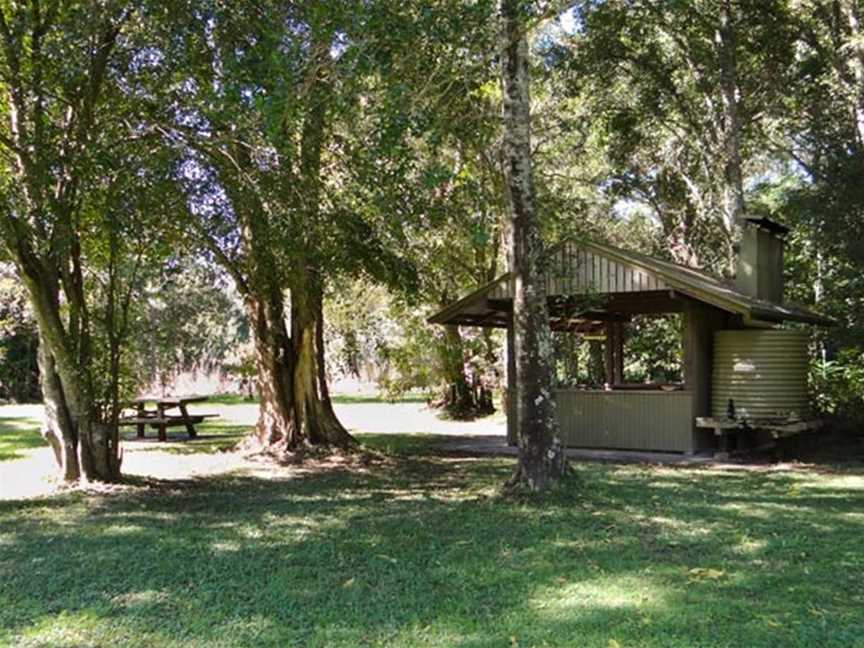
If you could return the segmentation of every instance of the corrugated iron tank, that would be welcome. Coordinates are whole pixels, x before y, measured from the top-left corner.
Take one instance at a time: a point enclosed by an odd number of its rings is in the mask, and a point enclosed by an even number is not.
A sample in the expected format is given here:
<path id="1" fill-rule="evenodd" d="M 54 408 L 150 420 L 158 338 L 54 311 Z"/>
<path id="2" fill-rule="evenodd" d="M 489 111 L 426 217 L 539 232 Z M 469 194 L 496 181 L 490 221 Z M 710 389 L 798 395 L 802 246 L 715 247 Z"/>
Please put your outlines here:
<path id="1" fill-rule="evenodd" d="M 728 416 L 733 410 L 735 418 L 746 419 L 807 418 L 809 414 L 808 387 L 808 334 L 802 331 L 782 330 L 723 330 L 715 333 L 714 342 L 712 384 L 712 416 L 718 418 Z"/>

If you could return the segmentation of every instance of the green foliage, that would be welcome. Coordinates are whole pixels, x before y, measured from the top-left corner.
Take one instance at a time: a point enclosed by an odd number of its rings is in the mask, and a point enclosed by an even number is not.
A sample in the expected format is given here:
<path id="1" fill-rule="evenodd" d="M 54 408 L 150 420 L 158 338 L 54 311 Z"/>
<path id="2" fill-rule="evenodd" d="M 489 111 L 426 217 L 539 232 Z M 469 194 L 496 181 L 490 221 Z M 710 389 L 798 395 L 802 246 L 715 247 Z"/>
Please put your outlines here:
<path id="1" fill-rule="evenodd" d="M 59 3 L 56 14 L 4 5 L 13 46 L 2 51 L 4 137 L 22 141 L 3 144 L 4 260 L 20 236 L 51 265 L 46 276 L 60 276 L 78 254 L 90 331 L 79 336 L 67 305 L 62 310 L 71 338 L 90 337 L 89 379 L 101 405 L 129 395 L 146 383 L 168 383 L 180 369 L 227 369 L 249 383 L 253 374 L 246 324 L 231 290 L 253 275 L 270 290 L 284 291 L 304 273 L 327 293 L 328 372 L 377 378 L 391 395 L 414 389 L 446 394 L 460 378 L 485 380 L 494 389 L 501 373 L 501 336 L 465 331 L 450 337 L 423 321 L 430 312 L 504 272 L 501 223 L 505 211 L 500 163 L 500 92 L 495 65 L 497 30 L 495 3 L 449 0 L 390 3 L 353 0 L 243 3 L 199 0 L 183 2 L 102 3 L 97 21 L 82 4 Z M 721 5 L 713 1 L 580 2 L 570 9 L 570 30 L 553 21 L 556 4 L 534 2 L 532 86 L 538 211 L 549 243 L 578 234 L 718 271 L 723 254 L 724 125 L 717 32 Z M 783 0 L 732 2 L 747 208 L 792 225 L 787 258 L 789 300 L 812 304 L 839 321 L 813 348 L 821 409 L 850 416 L 859 411 L 855 361 L 864 345 L 864 157 L 860 9 L 853 1 Z M 32 399 L 35 388 L 34 340 L 18 286 L 0 277 L 0 398 Z M 628 346 L 630 379 L 676 377 L 678 332 L 670 325 L 648 320 L 634 327 Z M 114 23 L 122 26 L 97 88 L 87 80 L 98 67 L 95 48 L 80 45 L 111 36 Z M 18 107 L 9 91 L 16 52 L 23 89 Z M 248 212 L 259 218 L 256 247 L 247 238 Z M 581 349 L 577 368 L 588 381 L 588 351 Z M 52 18 L 45 33 L 32 29 L 39 18 Z M 214 266 L 231 274 L 232 287 Z M 17 114 L 23 128 L 8 126 Z"/>
<path id="2" fill-rule="evenodd" d="M 430 326 L 426 321 L 428 309 L 403 298 L 393 297 L 384 287 L 373 285 L 364 280 L 342 282 L 334 288 L 325 304 L 325 320 L 327 324 L 328 374 L 333 377 L 341 376 L 374 381 L 388 400 L 400 400 L 410 393 L 419 391 L 428 399 L 443 401 L 453 378 L 446 372 L 454 365 L 466 374 L 469 384 L 484 384 L 496 389 L 500 382 L 497 354 L 501 344 L 501 336 L 490 331 L 464 329 L 456 349 L 443 328 Z"/>
<path id="3" fill-rule="evenodd" d="M 680 317 L 674 316 L 635 316 L 624 328 L 625 341 L 624 348 L 624 380 L 628 383 L 659 383 L 680 382 L 682 378 L 682 334 Z M 594 338 L 603 336 L 590 336 L 586 339 L 568 332 L 554 333 L 557 385 L 562 386 L 588 386 L 594 388 L 602 387 L 606 380 L 604 350 L 606 342 Z"/>
<path id="4" fill-rule="evenodd" d="M 682 380 L 682 334 L 681 317 L 672 315 L 657 317 L 643 316 L 637 317 L 626 327 L 624 356 L 625 360 L 625 377 L 628 382 L 650 382 L 657 383 L 678 382 Z"/>
<path id="5" fill-rule="evenodd" d="M 244 313 L 223 273 L 201 262 L 195 264 L 170 266 L 154 277 L 142 292 L 134 345 L 129 345 L 130 360 L 139 384 L 170 388 L 177 374 L 184 371 L 218 372 L 236 367 L 240 369 L 234 372 L 248 378 L 250 370 L 254 374 L 254 367 L 250 367 L 249 332 Z"/>
<path id="6" fill-rule="evenodd" d="M 383 379 L 386 374 L 390 348 L 399 334 L 399 324 L 389 316 L 392 300 L 385 287 L 362 279 L 341 281 L 333 287 L 324 306 L 325 314 L 328 373 L 332 376 L 344 376 L 374 381 Z"/>
<path id="7" fill-rule="evenodd" d="M 644 251 L 721 273 L 723 249 L 724 125 L 718 32 L 721 3 L 636 1 L 587 3 L 573 10 L 573 28 L 568 32 L 548 27 L 539 42 L 541 76 L 539 123 L 553 134 L 541 144 L 539 190 L 571 198 L 557 179 L 562 174 L 571 186 L 589 185 L 588 201 L 570 200 L 586 214 L 599 207 L 620 217 L 612 239 Z M 741 148 L 748 212 L 786 223 L 794 228 L 787 240 L 787 301 L 811 305 L 838 320 L 837 326 L 818 333 L 813 357 L 814 395 L 822 411 L 860 418 L 859 390 L 854 361 L 864 343 L 864 306 L 862 302 L 864 201 L 861 178 L 864 173 L 864 105 L 862 101 L 860 6 L 847 0 L 829 3 L 731 2 L 741 126 Z M 646 331 L 645 344 L 632 339 L 632 352 L 644 357 L 633 370 L 645 376 L 650 345 L 655 343 L 669 370 L 674 337 Z M 576 154 L 566 164 L 568 149 Z M 557 142 L 564 152 L 554 155 Z"/>
<path id="8" fill-rule="evenodd" d="M 37 358 L 38 336 L 25 291 L 10 269 L 0 264 L 0 400 L 9 400 L 15 402 L 32 402 L 39 399 L 40 393 Z"/>
<path id="9" fill-rule="evenodd" d="M 379 384 L 387 398 L 395 398 L 415 389 L 419 389 L 431 396 L 448 380 L 444 376 L 439 352 L 443 334 L 437 331 L 433 332 L 425 324 L 422 313 L 410 313 L 402 311 L 400 320 L 402 324 L 399 337 L 393 340 L 386 352 L 388 371 L 379 378 Z"/>
<path id="10" fill-rule="evenodd" d="M 864 348 L 842 348 L 831 361 L 816 359 L 811 363 L 810 382 L 817 412 L 860 424 L 864 418 Z"/>

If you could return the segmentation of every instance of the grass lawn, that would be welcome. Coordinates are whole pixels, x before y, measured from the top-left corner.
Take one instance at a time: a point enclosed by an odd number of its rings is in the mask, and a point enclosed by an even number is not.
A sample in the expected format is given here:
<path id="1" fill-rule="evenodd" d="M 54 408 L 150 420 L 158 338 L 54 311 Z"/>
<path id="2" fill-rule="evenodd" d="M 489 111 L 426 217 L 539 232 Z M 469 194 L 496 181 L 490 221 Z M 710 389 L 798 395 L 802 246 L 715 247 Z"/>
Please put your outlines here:
<path id="1" fill-rule="evenodd" d="M 378 394 L 333 394 L 331 397 L 332 402 L 336 404 L 371 404 L 394 403 L 425 403 L 429 397 L 419 393 L 409 393 L 402 396 L 390 399 Z M 256 403 L 258 402 L 257 398 L 250 399 L 246 396 L 235 394 L 217 394 L 209 398 L 208 404 L 219 404 L 232 405 Z"/>
<path id="2" fill-rule="evenodd" d="M 0 503 L 0 646 L 459 646 L 475 648 L 521 646 L 735 646 L 864 646 L 864 478 L 862 470 L 761 472 L 586 464 L 576 465 L 574 481 L 544 503 L 499 498 L 497 488 L 510 473 L 510 460 L 445 456 L 437 451 L 434 436 L 362 435 L 363 442 L 390 455 L 386 463 L 355 472 L 330 471 L 298 475 L 275 471 L 273 479 L 239 474 L 182 482 L 165 482 L 109 496 L 62 495 L 40 500 Z"/>
<path id="3" fill-rule="evenodd" d="M 38 432 L 40 421 L 35 416 L 31 416 L 31 408 L 14 406 L 2 406 L 0 410 L 0 462 L 22 458 L 29 449 L 47 446 L 47 444 Z"/>

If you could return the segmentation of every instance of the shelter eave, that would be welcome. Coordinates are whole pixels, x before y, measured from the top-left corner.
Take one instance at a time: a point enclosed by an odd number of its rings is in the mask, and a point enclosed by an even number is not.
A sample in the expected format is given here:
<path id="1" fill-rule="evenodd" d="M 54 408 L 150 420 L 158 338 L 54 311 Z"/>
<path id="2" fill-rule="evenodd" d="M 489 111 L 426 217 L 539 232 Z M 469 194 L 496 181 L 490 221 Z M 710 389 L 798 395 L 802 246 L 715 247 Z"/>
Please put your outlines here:
<path id="1" fill-rule="evenodd" d="M 832 326 L 836 324 L 836 321 L 819 313 L 795 306 L 774 304 L 758 304 L 750 307 L 750 316 L 752 319 L 776 322 L 794 322 L 819 326 Z"/>
<path id="2" fill-rule="evenodd" d="M 510 273 L 507 273 L 480 287 L 463 298 L 452 303 L 428 318 L 427 322 L 431 324 L 448 325 L 481 325 L 475 320 L 490 316 L 497 311 L 488 307 L 488 296 L 496 286 L 510 279 Z M 488 326 L 499 325 L 490 321 Z M 506 327 L 506 319 L 500 326 Z"/>

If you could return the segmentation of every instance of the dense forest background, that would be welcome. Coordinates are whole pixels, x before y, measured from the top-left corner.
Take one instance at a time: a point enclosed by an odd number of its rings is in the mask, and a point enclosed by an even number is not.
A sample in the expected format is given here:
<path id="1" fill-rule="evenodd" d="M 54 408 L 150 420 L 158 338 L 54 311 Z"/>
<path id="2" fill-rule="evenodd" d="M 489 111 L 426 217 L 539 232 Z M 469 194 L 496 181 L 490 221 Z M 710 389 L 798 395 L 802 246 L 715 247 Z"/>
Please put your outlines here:
<path id="1" fill-rule="evenodd" d="M 46 200 L 48 239 L 74 229 L 60 281 L 79 285 L 80 302 L 61 300 L 60 310 L 85 313 L 95 399 L 109 403 L 141 392 L 218 391 L 254 394 L 262 339 L 279 335 L 279 317 L 318 322 L 323 370 L 334 384 L 371 385 L 392 397 L 419 391 L 457 417 L 490 413 L 502 383 L 502 336 L 496 332 L 428 326 L 430 313 L 504 272 L 500 107 L 494 2 L 407 2 L 249 3 L 233 8 L 214 1 L 176 3 L 180 11 L 149 1 L 134 10 L 110 1 L 97 25 L 74 8 L 39 17 L 13 15 L 0 26 L 6 50 L 4 119 L 16 123 L 10 110 L 32 111 L 25 135 L 60 157 L 31 160 L 6 133 L 2 195 L 8 213 L 19 214 L 40 195 L 42 178 L 66 163 L 74 182 Z M 539 211 L 548 245 L 574 235 L 594 238 L 723 275 L 729 270 L 729 131 L 734 121 L 745 210 L 787 224 L 786 291 L 789 300 L 812 305 L 838 323 L 813 335 L 811 382 L 819 411 L 842 418 L 861 418 L 864 407 L 864 39 L 858 0 L 622 1 L 538 4 L 531 32 L 535 167 Z M 37 320 L 9 248 L 0 248 L 0 400 L 40 400 Z M 632 380 L 676 380 L 679 342 L 675 319 L 643 319 L 631 327 L 626 371 Z M 595 346 L 560 339 L 559 381 L 591 382 Z M 103 65 L 99 103 L 86 104 L 95 65 Z M 63 122 L 63 104 L 83 101 L 78 123 Z M 113 37 L 111 57 L 98 58 L 108 36 Z M 40 216 L 34 218 L 34 241 L 40 241 Z M 71 55 L 85 43 L 89 56 Z"/>

